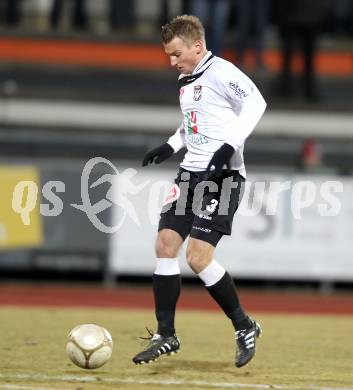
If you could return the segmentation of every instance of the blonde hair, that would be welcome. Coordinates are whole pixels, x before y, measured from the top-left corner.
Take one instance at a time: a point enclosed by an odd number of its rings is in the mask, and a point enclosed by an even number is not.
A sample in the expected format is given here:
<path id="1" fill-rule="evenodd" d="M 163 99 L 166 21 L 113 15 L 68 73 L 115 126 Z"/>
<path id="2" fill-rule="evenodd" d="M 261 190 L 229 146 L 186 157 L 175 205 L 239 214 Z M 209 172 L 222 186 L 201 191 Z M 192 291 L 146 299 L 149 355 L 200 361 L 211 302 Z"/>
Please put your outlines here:
<path id="1" fill-rule="evenodd" d="M 195 16 L 191 15 L 182 15 L 176 17 L 162 27 L 161 31 L 161 35 L 163 44 L 167 44 L 172 41 L 176 37 L 180 38 L 187 43 L 192 43 L 199 39 L 205 43 L 205 30 L 199 18 Z"/>

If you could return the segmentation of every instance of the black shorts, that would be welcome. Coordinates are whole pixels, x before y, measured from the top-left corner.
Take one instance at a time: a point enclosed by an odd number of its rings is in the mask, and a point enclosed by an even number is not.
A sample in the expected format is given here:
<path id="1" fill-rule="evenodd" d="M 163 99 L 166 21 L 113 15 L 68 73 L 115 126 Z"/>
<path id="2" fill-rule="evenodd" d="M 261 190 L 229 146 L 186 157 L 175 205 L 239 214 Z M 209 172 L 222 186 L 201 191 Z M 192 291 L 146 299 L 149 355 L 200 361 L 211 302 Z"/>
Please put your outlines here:
<path id="1" fill-rule="evenodd" d="M 193 172 L 180 168 L 179 172 L 164 204 L 161 213 L 158 230 L 169 229 L 176 231 L 185 240 L 187 236 L 205 241 L 216 247 L 217 244 L 223 235 L 231 235 L 233 217 L 239 205 L 243 191 L 245 179 L 240 175 L 238 171 L 230 170 L 223 170 L 222 177 L 216 177 L 211 173 L 205 171 L 197 172 Z"/>

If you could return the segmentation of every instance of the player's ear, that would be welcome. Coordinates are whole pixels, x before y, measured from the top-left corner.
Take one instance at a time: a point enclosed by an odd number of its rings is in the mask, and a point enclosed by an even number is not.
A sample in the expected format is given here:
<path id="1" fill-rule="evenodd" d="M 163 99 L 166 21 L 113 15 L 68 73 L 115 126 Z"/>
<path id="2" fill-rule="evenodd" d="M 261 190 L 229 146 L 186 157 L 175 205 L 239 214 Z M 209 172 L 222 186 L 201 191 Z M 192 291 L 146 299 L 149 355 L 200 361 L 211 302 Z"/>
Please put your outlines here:
<path id="1" fill-rule="evenodd" d="M 196 54 L 200 54 L 202 52 L 203 48 L 203 42 L 201 40 L 197 40 L 194 42 L 194 46 L 195 48 Z"/>

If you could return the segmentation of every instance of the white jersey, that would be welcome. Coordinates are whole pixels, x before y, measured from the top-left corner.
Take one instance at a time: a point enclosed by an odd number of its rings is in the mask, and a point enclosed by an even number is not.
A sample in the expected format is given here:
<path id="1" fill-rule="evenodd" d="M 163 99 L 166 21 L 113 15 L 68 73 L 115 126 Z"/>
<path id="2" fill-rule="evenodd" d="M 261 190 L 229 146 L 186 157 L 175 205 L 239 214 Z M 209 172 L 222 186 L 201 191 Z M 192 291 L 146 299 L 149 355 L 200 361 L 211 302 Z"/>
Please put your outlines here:
<path id="1" fill-rule="evenodd" d="M 247 76 L 231 63 L 208 52 L 195 69 L 191 75 L 180 75 L 179 79 L 180 91 L 180 105 L 183 116 L 182 124 L 168 140 L 168 142 L 176 152 L 186 145 L 187 151 L 180 167 L 190 171 L 205 171 L 214 153 L 225 143 L 229 144 L 236 150 L 231 160 L 231 169 L 237 170 L 245 178 L 246 174 L 243 155 L 244 143 L 246 139 L 254 129 L 266 109 L 266 103 L 256 86 Z"/>

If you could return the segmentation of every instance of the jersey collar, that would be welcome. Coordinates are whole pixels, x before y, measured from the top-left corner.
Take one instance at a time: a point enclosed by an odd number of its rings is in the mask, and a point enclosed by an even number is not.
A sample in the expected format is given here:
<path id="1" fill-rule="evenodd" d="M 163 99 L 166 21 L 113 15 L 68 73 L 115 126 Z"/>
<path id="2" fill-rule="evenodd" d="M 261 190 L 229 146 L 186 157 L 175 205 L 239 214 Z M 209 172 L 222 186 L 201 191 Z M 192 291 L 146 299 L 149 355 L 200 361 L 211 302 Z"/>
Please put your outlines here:
<path id="1" fill-rule="evenodd" d="M 207 54 L 206 54 L 195 68 L 192 73 L 192 75 L 193 75 L 203 70 L 203 69 L 206 64 L 208 65 L 208 62 L 214 57 L 211 51 L 208 51 Z"/>
<path id="2" fill-rule="evenodd" d="M 193 82 L 198 79 L 211 64 L 210 60 L 215 57 L 214 56 L 211 52 L 208 52 L 207 54 L 201 61 L 194 70 L 192 74 L 186 75 L 183 74 L 179 76 L 178 83 L 179 88 L 180 88 Z"/>

